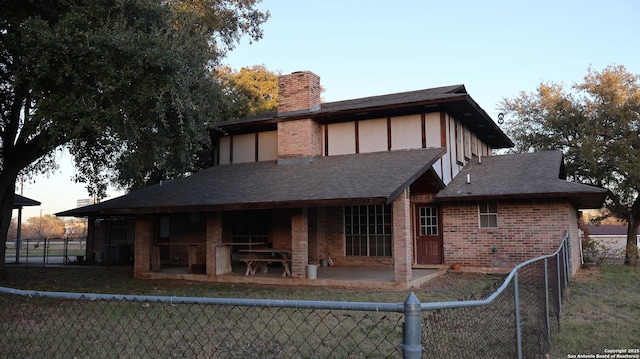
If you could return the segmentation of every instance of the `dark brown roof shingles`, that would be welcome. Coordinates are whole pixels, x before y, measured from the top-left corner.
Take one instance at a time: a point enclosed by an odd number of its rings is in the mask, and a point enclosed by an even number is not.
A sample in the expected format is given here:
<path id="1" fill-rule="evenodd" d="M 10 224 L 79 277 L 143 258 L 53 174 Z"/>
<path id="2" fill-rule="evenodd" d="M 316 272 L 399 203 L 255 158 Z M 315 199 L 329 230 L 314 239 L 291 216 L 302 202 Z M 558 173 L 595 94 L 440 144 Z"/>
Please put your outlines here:
<path id="1" fill-rule="evenodd" d="M 581 208 L 600 208 L 607 190 L 592 186 L 567 181 L 560 177 L 563 155 L 558 151 L 547 151 L 543 152 L 488 156 L 482 157 L 480 162 L 477 158 L 472 159 L 460 172 L 447 187 L 436 195 L 438 201 L 460 201 L 514 198 L 570 198 Z M 470 181 L 466 183 L 468 174 Z"/>
<path id="2" fill-rule="evenodd" d="M 182 208 L 221 210 L 248 208 L 291 207 L 350 201 L 383 204 L 389 203 L 420 176 L 430 169 L 433 164 L 444 152 L 444 148 L 432 148 L 320 157 L 305 161 L 295 161 L 279 165 L 276 161 L 232 164 L 212 167 L 194 174 L 189 177 L 146 188 L 100 204 L 95 209 L 104 213 L 116 213 L 172 211 Z M 81 213 L 79 209 L 60 213 L 64 215 L 74 215 Z"/>

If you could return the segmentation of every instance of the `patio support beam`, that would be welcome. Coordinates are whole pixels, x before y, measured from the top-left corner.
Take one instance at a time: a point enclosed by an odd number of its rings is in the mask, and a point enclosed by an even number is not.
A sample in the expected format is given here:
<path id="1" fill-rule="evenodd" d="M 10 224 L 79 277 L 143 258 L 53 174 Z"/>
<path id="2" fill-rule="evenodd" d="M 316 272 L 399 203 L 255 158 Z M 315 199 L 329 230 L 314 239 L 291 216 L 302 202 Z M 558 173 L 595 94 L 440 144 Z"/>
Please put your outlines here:
<path id="1" fill-rule="evenodd" d="M 135 252 L 134 271 L 134 277 L 138 279 L 142 278 L 142 275 L 150 271 L 150 266 L 151 246 L 153 234 L 154 233 L 153 218 L 151 215 L 141 215 L 136 217 L 135 222 L 135 240 L 136 242 L 134 248 Z"/>
<path id="2" fill-rule="evenodd" d="M 392 210 L 393 232 L 392 238 L 393 242 L 394 267 L 395 277 L 395 282 L 402 283 L 409 283 L 412 279 L 412 257 L 411 218 L 410 195 L 408 187 L 392 202 Z"/>
<path id="3" fill-rule="evenodd" d="M 306 268 L 309 261 L 308 254 L 308 208 L 303 208 L 292 213 L 291 220 L 292 264 L 292 278 L 302 279 L 306 277 Z"/>

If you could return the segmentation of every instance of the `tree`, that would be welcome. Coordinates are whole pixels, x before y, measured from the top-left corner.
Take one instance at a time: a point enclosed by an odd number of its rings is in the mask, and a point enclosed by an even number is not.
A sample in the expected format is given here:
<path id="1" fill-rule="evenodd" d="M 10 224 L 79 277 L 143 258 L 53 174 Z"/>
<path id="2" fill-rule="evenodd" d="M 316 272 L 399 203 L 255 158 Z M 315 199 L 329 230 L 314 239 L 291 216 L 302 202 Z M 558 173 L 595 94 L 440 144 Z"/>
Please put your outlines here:
<path id="1" fill-rule="evenodd" d="M 238 71 L 234 70 L 227 66 L 220 67 L 218 70 L 218 76 L 225 91 L 230 96 L 233 109 L 229 111 L 232 118 L 239 118 L 277 110 L 278 100 L 278 89 L 277 78 L 282 73 L 269 71 L 264 65 L 255 65 L 251 67 L 243 67 Z"/>
<path id="2" fill-rule="evenodd" d="M 270 16 L 254 8 L 258 0 L 59 0 L 55 1 L 9 0 L 1 2 L 0 37 L 0 257 L 4 257 L 7 232 L 11 217 L 12 200 L 17 176 L 48 172 L 55 168 L 55 151 L 66 147 L 74 157 L 79 173 L 76 180 L 86 183 L 90 195 L 102 196 L 108 182 L 112 181 L 125 188 L 134 188 L 157 178 L 173 178 L 189 173 L 195 160 L 193 154 L 210 142 L 206 131 L 223 116 L 225 96 L 218 83 L 212 80 L 213 69 L 245 33 L 256 41 L 262 34 L 259 26 Z M 0 274 L 4 274 L 4 262 L 0 262 Z"/>
<path id="3" fill-rule="evenodd" d="M 71 237 L 78 238 L 87 236 L 88 228 L 87 218 L 67 218 L 64 222 L 65 233 L 67 237 Z"/>
<path id="4" fill-rule="evenodd" d="M 29 217 L 23 230 L 24 238 L 36 238 L 40 239 L 49 238 L 47 239 L 56 238 L 63 238 L 66 232 L 65 228 L 65 224 L 63 220 L 55 216 L 48 214 L 46 214 L 39 217 Z"/>
<path id="5" fill-rule="evenodd" d="M 542 83 L 533 94 L 522 93 L 514 99 L 504 99 L 501 104 L 502 110 L 513 119 L 508 130 L 518 151 L 545 150 L 562 150 L 565 156 L 567 173 L 577 181 L 602 187 L 608 190 L 605 206 L 609 213 L 628 224 L 625 264 L 635 263 L 639 259 L 636 241 L 640 217 L 640 76 L 629 73 L 624 66 L 610 65 L 600 72 L 590 68 L 582 83 L 575 84 L 567 91 L 562 84 Z"/>

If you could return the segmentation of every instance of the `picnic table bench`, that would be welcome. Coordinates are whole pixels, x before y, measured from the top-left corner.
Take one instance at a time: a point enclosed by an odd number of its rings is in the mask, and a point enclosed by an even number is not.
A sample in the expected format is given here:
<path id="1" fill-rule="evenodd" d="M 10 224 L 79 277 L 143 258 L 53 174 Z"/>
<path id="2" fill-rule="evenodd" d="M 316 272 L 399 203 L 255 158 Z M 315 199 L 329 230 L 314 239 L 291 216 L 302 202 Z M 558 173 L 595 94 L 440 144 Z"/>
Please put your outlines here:
<path id="1" fill-rule="evenodd" d="M 246 249 L 240 251 L 248 254 L 245 258 L 241 259 L 247 266 L 245 276 L 255 274 L 259 267 L 263 273 L 268 273 L 268 263 L 281 263 L 284 269 L 282 277 L 291 276 L 289 265 L 289 260 L 288 256 L 291 251 L 289 250 L 277 249 L 262 248 L 258 249 Z"/>

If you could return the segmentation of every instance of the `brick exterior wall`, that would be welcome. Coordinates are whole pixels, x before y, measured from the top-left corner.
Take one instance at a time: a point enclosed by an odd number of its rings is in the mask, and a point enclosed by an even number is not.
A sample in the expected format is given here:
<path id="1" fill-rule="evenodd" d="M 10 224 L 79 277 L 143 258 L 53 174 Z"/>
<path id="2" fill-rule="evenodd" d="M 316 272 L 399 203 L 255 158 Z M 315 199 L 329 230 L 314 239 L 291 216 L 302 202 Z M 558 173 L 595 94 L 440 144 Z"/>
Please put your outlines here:
<path id="1" fill-rule="evenodd" d="M 308 254 L 308 213 L 306 208 L 296 213 L 292 214 L 291 219 L 292 253 L 292 266 L 291 270 L 292 274 L 292 278 L 306 278 L 306 267 L 309 263 Z"/>
<path id="2" fill-rule="evenodd" d="M 134 258 L 135 256 L 134 265 L 134 277 L 138 279 L 142 278 L 141 274 L 149 272 L 150 270 L 151 245 L 154 233 L 154 223 L 152 215 L 140 215 L 136 217 L 135 224 L 135 237 Z"/>
<path id="3" fill-rule="evenodd" d="M 393 253 L 395 277 L 395 282 L 408 282 L 412 280 L 412 243 L 411 220 L 411 209 L 409 197 L 409 190 L 407 189 L 402 193 L 392 202 L 393 240 Z"/>
<path id="4" fill-rule="evenodd" d="M 288 121 L 278 123 L 278 159 L 297 158 L 308 158 L 322 155 L 322 126 L 316 122 L 310 119 L 301 119 L 303 120 Z"/>
<path id="5" fill-rule="evenodd" d="M 325 260 L 329 258 L 328 250 L 327 235 L 327 208 L 315 208 L 315 214 L 314 225 L 315 229 L 313 232 L 315 235 L 315 254 L 318 261 Z"/>
<path id="6" fill-rule="evenodd" d="M 320 77 L 310 72 L 296 72 L 278 77 L 278 114 L 294 112 L 309 112 L 319 109 L 321 97 Z M 278 159 L 299 158 L 307 158 L 322 155 L 322 126 L 309 118 L 300 120 L 288 121 L 278 123 Z"/>
<path id="7" fill-rule="evenodd" d="M 445 264 L 459 264 L 465 266 L 509 269 L 521 262 L 543 255 L 551 253 L 556 250 L 566 231 L 570 231 L 572 247 L 579 249 L 577 234 L 577 210 L 565 201 L 548 200 L 514 201 L 498 201 L 498 228 L 479 228 L 478 202 L 442 204 L 443 224 L 444 258 Z M 579 252 L 573 251 L 572 260 L 577 256 L 579 262 Z"/>
<path id="8" fill-rule="evenodd" d="M 216 275 L 216 259 L 218 246 L 222 244 L 222 215 L 218 211 L 213 213 L 208 213 L 206 219 L 206 275 L 211 276 Z"/>
<path id="9" fill-rule="evenodd" d="M 326 209 L 326 231 L 325 233 L 326 237 L 327 257 L 331 258 L 336 265 L 347 265 L 347 263 L 344 256 L 345 252 L 344 219 L 344 211 L 343 207 L 331 207 Z"/>
<path id="10" fill-rule="evenodd" d="M 292 210 L 284 209 L 272 211 L 271 219 L 271 224 L 272 224 L 269 235 L 269 238 L 272 242 L 273 248 L 277 248 L 290 249 L 291 247 L 292 230 L 291 223 Z"/>
<path id="11" fill-rule="evenodd" d="M 312 72 L 306 71 L 302 72 L 297 72 L 287 75 L 278 76 L 278 113 L 281 114 L 289 112 L 309 110 L 308 111 L 316 110 L 320 106 L 321 100 L 321 94 L 320 77 Z"/>

